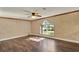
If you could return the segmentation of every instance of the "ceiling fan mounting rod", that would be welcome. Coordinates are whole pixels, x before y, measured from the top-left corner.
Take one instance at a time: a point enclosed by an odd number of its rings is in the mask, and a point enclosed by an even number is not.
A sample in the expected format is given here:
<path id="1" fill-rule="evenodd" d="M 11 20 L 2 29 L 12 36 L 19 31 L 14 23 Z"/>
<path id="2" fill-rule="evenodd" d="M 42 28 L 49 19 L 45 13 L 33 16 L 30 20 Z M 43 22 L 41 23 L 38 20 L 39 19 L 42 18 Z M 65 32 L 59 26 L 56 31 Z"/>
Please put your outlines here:
<path id="1" fill-rule="evenodd" d="M 35 13 L 32 13 L 32 16 L 35 16 Z"/>

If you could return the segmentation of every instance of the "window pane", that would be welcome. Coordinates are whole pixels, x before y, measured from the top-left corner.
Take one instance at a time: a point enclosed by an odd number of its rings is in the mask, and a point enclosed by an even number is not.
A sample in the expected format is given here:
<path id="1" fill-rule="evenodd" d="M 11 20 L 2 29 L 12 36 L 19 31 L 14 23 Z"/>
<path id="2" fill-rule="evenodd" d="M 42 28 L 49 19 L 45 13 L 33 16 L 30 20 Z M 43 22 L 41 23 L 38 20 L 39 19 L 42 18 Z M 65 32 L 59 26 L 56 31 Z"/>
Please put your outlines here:
<path id="1" fill-rule="evenodd" d="M 50 36 L 54 36 L 54 25 L 49 23 L 46 19 L 45 22 L 44 20 L 41 26 L 41 34 L 50 35 Z"/>

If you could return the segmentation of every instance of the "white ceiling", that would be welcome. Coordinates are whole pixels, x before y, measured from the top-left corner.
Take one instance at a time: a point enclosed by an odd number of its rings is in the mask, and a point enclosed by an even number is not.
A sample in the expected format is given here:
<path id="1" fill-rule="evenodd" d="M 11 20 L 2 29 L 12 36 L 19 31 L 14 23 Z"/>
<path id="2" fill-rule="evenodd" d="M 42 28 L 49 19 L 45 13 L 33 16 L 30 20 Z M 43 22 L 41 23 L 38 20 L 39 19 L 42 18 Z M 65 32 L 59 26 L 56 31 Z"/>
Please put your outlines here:
<path id="1" fill-rule="evenodd" d="M 67 12 L 77 10 L 79 10 L 79 7 L 0 7 L 0 16 L 4 17 L 8 17 L 17 18 L 28 20 L 33 20 L 30 16 L 28 19 L 28 15 L 25 14 L 30 14 L 30 13 L 23 11 L 25 10 L 29 11 L 33 11 L 33 9 L 37 9 L 37 12 L 41 14 L 43 16 L 41 17 L 46 17 L 55 15 Z M 37 19 L 40 17 L 36 18 Z"/>

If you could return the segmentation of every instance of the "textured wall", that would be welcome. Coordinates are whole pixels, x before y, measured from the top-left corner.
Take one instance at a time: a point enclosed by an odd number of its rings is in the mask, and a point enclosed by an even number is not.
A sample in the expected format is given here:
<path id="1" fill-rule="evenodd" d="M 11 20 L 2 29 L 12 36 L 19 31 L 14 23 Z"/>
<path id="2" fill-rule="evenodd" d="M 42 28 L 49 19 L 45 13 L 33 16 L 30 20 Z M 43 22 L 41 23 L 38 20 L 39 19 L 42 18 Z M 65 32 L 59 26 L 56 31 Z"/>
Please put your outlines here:
<path id="1" fill-rule="evenodd" d="M 31 22 L 19 20 L 15 20 L 7 19 L 0 18 L 0 38 L 7 38 L 19 36 L 24 35 L 26 35 L 30 33 L 36 34 L 40 34 L 40 26 L 45 19 L 34 21 L 33 21 L 31 25 Z M 48 21 L 52 24 L 53 22 L 55 25 L 55 29 L 54 27 L 55 31 L 55 37 L 57 37 L 64 38 L 73 36 L 78 37 L 79 37 L 79 12 L 75 12 L 73 13 L 67 14 L 54 17 L 47 18 L 46 20 L 50 20 Z"/>
<path id="2" fill-rule="evenodd" d="M 20 36 L 29 34 L 31 29 L 30 27 L 31 27 L 30 21 L 29 23 L 28 21 L 16 20 L 6 19 L 0 18 L 0 38 L 8 38 Z"/>
<path id="3" fill-rule="evenodd" d="M 79 12 L 73 12 L 75 13 L 66 14 L 54 17 L 47 18 L 46 17 L 47 21 L 48 19 L 51 24 L 54 23 L 55 25 L 55 29 L 54 27 L 55 31 L 55 37 L 60 37 L 61 38 L 70 36 L 74 34 L 74 33 L 78 35 L 79 35 Z M 40 26 L 43 21 L 44 20 L 46 19 L 42 19 L 42 20 L 33 21 L 32 24 L 32 33 L 35 34 L 39 34 L 40 32 Z"/>

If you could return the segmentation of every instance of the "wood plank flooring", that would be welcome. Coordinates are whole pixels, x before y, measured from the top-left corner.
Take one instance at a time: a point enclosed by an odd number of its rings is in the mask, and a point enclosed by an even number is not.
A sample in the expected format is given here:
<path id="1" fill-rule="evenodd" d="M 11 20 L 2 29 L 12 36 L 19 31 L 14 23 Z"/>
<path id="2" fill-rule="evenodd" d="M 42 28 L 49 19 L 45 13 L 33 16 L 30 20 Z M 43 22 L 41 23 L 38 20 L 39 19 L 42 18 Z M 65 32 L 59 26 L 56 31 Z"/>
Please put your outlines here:
<path id="1" fill-rule="evenodd" d="M 70 42 L 62 41 L 56 41 L 57 45 L 56 43 L 57 47 L 57 48 L 59 51 L 68 52 L 79 52 L 79 44 L 74 43 Z"/>
<path id="2" fill-rule="evenodd" d="M 45 38 L 45 39 L 38 42 L 36 42 L 28 39 L 31 37 L 22 37 L 20 38 L 13 39 L 2 41 L 0 41 L 0 52 L 74 52 L 72 51 L 77 52 L 75 51 L 79 52 L 79 44 L 68 42 L 56 40 L 55 39 L 53 40 L 54 39 Z M 38 37 L 38 39 L 40 38 L 42 37 Z"/>
<path id="3" fill-rule="evenodd" d="M 3 52 L 20 52 L 29 51 L 27 52 L 31 51 L 34 51 L 34 49 L 37 49 L 38 45 L 37 42 L 32 42 L 34 41 L 27 40 L 27 38 L 17 38 L 19 39 L 14 39 L 3 41 L 0 42 L 0 51 Z M 37 50 L 35 50 L 35 51 L 36 51 Z"/>
<path id="4" fill-rule="evenodd" d="M 34 42 L 36 41 L 29 40 L 29 36 L 28 38 L 24 37 L 26 38 L 18 38 L 9 40 L 1 41 L 0 44 L 0 52 L 46 52 L 44 51 L 49 52 L 56 50 L 54 48 L 53 50 L 54 42 L 52 44 L 52 40 L 50 40 L 46 39 L 39 42 Z M 52 46 L 52 47 L 51 48 L 51 46 Z"/>

